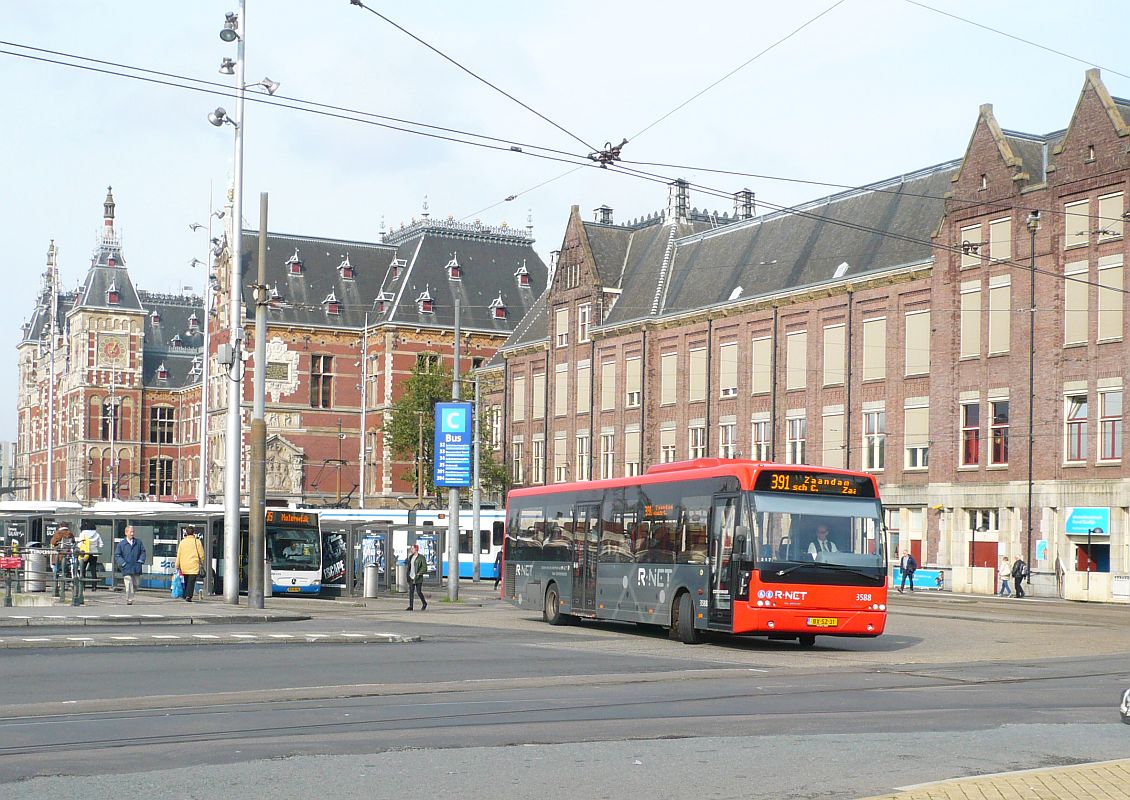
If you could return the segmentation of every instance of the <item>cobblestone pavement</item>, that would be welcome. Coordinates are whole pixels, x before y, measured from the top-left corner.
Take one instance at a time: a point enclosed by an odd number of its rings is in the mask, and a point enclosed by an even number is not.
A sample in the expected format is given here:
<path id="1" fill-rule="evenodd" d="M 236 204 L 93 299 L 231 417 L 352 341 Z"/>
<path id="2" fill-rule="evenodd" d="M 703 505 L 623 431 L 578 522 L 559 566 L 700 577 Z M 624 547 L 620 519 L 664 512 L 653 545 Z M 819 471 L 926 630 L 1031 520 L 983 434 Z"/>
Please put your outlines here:
<path id="1" fill-rule="evenodd" d="M 909 788 L 898 792 L 871 797 L 865 800 L 1117 800 L 1130 797 L 1130 758 L 1082 765 L 1024 771 L 943 781 Z"/>

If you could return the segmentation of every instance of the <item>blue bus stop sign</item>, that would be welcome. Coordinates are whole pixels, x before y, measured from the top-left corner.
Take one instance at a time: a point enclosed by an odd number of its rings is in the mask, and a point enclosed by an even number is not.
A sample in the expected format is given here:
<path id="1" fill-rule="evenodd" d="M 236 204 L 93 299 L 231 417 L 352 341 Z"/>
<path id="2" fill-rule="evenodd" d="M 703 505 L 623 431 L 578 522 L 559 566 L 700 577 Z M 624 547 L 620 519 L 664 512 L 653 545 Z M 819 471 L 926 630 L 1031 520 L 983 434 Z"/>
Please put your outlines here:
<path id="1" fill-rule="evenodd" d="M 472 403 L 437 403 L 435 407 L 434 486 L 452 488 L 470 487 L 471 483 L 473 450 L 472 443 Z"/>

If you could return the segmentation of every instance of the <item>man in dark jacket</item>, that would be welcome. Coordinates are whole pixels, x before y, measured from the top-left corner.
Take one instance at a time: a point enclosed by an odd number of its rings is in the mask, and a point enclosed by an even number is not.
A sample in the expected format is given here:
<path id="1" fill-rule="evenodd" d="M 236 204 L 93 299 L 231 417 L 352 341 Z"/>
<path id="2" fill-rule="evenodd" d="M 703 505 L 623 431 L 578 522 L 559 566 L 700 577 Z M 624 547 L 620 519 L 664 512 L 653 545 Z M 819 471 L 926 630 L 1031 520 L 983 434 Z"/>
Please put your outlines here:
<path id="1" fill-rule="evenodd" d="M 1023 598 L 1025 594 L 1022 584 L 1023 580 L 1028 577 L 1029 572 L 1028 567 L 1024 560 L 1018 557 L 1015 561 L 1011 570 L 1011 574 L 1014 579 L 1014 594 L 1017 599 Z"/>
<path id="2" fill-rule="evenodd" d="M 908 580 L 910 584 L 910 591 L 914 593 L 914 573 L 917 568 L 917 564 L 916 560 L 910 552 L 905 552 L 900 563 L 900 567 L 902 574 L 902 580 L 898 591 L 902 593 Z"/>
<path id="3" fill-rule="evenodd" d="M 495 576 L 494 589 L 498 589 L 502 577 L 502 562 L 503 554 L 501 549 L 498 550 L 494 562 L 494 566 L 496 574 Z"/>
<path id="4" fill-rule="evenodd" d="M 146 557 L 146 551 L 144 545 L 135 538 L 133 526 L 127 526 L 125 530 L 125 538 L 117 543 L 114 555 L 115 561 L 122 573 L 125 586 L 127 604 L 132 604 Z"/>
<path id="5" fill-rule="evenodd" d="M 428 604 L 422 592 L 423 579 L 427 571 L 427 562 L 424 556 L 420 553 L 418 544 L 413 544 L 411 553 L 407 561 L 408 571 L 409 604 L 406 610 L 410 611 L 414 610 L 414 595 L 418 592 L 422 605 L 422 610 L 426 610 Z"/>

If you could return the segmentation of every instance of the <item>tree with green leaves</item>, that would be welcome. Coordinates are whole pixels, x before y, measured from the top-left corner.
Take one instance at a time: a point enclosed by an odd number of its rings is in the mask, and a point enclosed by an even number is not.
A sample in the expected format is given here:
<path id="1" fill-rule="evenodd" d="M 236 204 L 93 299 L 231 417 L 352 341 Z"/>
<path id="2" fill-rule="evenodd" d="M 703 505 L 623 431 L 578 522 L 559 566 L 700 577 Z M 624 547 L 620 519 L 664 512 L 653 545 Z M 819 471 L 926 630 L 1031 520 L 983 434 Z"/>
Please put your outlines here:
<path id="1" fill-rule="evenodd" d="M 423 469 L 425 494 L 435 495 L 438 502 L 442 500 L 433 483 L 434 443 L 435 426 L 434 421 L 436 404 L 451 401 L 452 380 L 450 369 L 422 358 L 403 385 L 402 395 L 393 405 L 384 430 L 385 437 L 396 459 L 412 462 L 412 467 L 401 476 L 412 481 L 413 486 L 417 485 L 417 469 Z M 480 447 L 480 483 L 485 494 L 504 494 L 509 485 L 509 477 L 504 466 L 494 461 L 488 447 Z M 487 429 L 485 415 L 480 414 L 480 435 Z M 417 453 L 422 430 L 422 454 Z"/>

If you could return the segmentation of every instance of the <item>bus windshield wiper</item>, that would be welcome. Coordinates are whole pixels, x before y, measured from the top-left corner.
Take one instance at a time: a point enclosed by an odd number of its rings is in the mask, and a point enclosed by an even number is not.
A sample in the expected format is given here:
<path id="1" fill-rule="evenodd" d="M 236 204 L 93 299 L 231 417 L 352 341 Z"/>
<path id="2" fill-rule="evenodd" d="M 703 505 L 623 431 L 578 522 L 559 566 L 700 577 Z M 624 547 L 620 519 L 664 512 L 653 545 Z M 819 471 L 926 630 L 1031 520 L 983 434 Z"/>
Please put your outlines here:
<path id="1" fill-rule="evenodd" d="M 840 571 L 846 571 L 871 580 L 877 579 L 876 575 L 867 573 L 850 567 L 824 562 L 818 562 L 814 561 L 799 563 L 785 569 L 778 570 L 774 573 L 776 577 L 783 577 L 799 569 L 810 567 Z"/>

